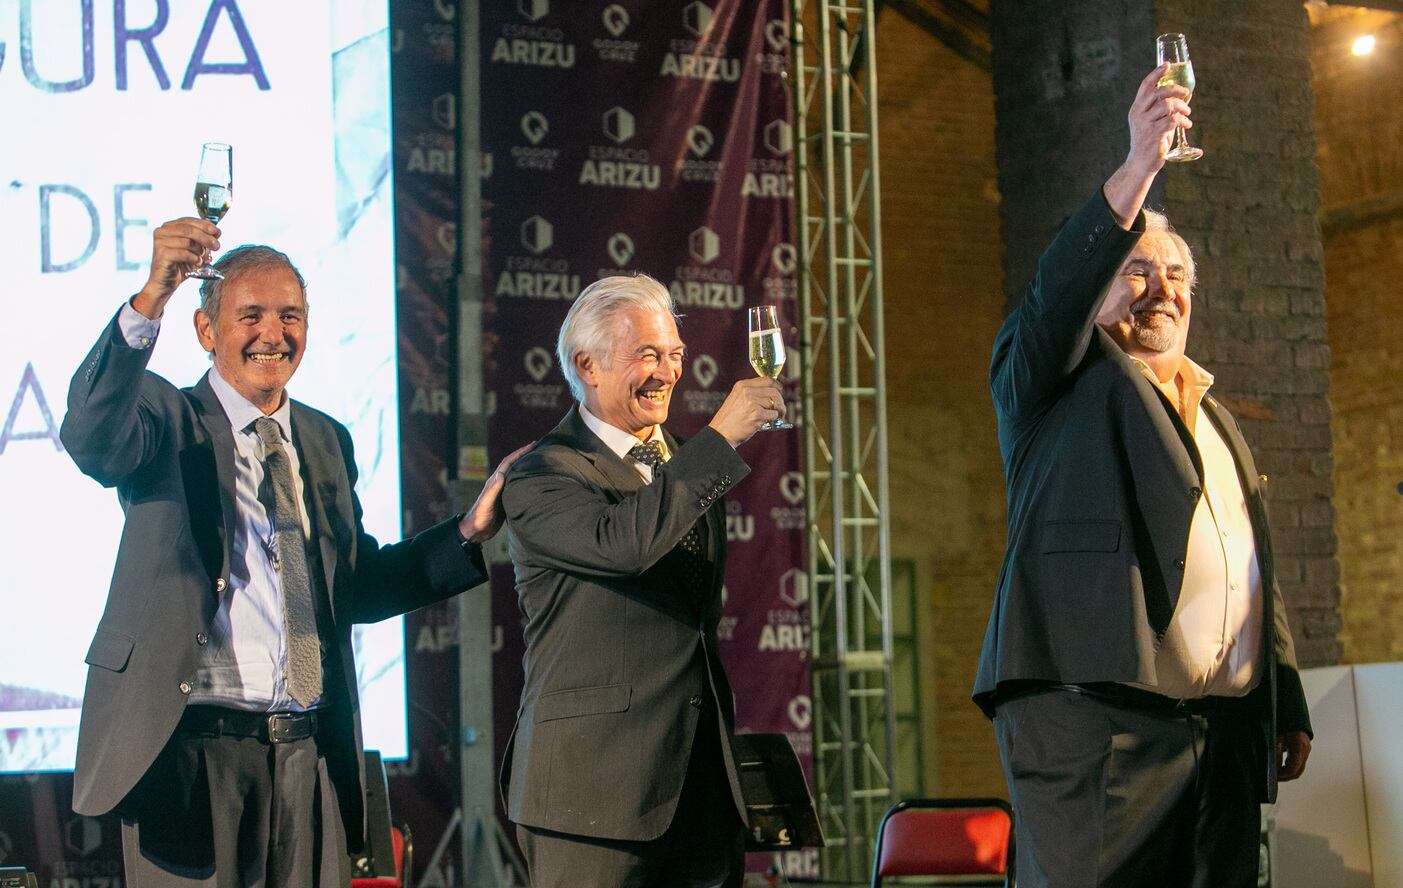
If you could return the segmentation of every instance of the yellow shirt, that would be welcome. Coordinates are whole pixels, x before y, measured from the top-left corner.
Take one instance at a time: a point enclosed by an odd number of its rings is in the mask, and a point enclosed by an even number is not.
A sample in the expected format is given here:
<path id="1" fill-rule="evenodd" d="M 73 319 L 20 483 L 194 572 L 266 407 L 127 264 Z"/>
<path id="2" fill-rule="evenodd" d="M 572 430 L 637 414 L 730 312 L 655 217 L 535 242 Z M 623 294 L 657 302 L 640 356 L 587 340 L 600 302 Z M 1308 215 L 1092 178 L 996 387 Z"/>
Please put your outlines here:
<path id="1" fill-rule="evenodd" d="M 1156 653 L 1157 684 L 1147 689 L 1181 700 L 1209 696 L 1242 697 L 1257 684 L 1263 615 L 1263 589 L 1252 524 L 1234 457 L 1211 419 L 1199 425 L 1200 406 L 1214 377 L 1186 357 L 1176 378 L 1161 384 L 1142 361 L 1131 358 L 1172 403 L 1180 402 L 1180 414 L 1197 445 L 1204 472 L 1204 487 L 1191 521 L 1185 560 L 1184 579 L 1177 606 Z"/>

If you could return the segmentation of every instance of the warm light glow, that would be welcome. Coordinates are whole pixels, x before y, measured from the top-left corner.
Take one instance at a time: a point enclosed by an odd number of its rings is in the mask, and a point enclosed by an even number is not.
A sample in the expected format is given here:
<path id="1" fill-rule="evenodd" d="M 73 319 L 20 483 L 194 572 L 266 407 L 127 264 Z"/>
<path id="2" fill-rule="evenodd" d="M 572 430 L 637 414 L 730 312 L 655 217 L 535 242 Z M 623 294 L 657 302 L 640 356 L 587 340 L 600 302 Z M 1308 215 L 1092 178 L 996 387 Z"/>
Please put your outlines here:
<path id="1" fill-rule="evenodd" d="M 1375 37 L 1372 35 L 1363 35 L 1356 39 L 1352 45 L 1351 52 L 1357 56 L 1363 56 L 1372 52 L 1375 47 Z"/>

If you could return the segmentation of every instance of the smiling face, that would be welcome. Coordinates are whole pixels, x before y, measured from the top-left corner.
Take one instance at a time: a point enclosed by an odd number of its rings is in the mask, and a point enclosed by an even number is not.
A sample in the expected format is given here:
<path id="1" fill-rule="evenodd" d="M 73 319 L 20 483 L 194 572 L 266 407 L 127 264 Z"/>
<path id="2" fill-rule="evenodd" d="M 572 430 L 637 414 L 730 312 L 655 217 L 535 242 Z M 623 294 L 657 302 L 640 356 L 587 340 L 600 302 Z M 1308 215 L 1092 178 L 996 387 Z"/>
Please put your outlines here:
<path id="1" fill-rule="evenodd" d="M 1164 231 L 1145 233 L 1125 261 L 1113 282 L 1097 316 L 1096 323 L 1128 354 L 1147 363 L 1163 381 L 1174 377 L 1184 355 L 1191 314 L 1191 289 L 1190 274 L 1175 240 Z"/>
<path id="2" fill-rule="evenodd" d="M 240 270 L 223 283 L 216 318 L 200 310 L 195 313 L 196 331 L 202 345 L 212 356 L 215 369 L 232 388 L 268 415 L 281 405 L 285 387 L 300 363 L 306 339 L 307 311 L 305 296 L 294 272 L 283 265 L 263 265 Z"/>
<path id="3" fill-rule="evenodd" d="M 646 441 L 655 426 L 666 421 L 673 388 L 680 377 L 685 351 L 674 320 L 669 314 L 639 309 L 619 313 L 613 320 L 605 354 L 594 355 L 581 351 L 574 355 L 575 367 L 584 385 L 584 405 L 595 417 Z"/>

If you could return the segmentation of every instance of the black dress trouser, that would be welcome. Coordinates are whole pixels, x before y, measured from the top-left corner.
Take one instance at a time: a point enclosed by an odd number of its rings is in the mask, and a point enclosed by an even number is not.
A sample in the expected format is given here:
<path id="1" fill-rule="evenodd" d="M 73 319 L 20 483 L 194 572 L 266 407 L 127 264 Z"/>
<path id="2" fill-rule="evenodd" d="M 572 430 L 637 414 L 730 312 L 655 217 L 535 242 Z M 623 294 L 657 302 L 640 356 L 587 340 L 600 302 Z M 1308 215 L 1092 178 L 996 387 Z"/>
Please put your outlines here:
<path id="1" fill-rule="evenodd" d="M 257 737 L 220 734 L 181 725 L 120 810 L 127 888 L 348 888 L 351 874 L 345 832 L 335 791 L 316 735 L 277 744 Z"/>
<path id="2" fill-rule="evenodd" d="M 1055 685 L 999 703 L 993 723 L 1016 820 L 1017 869 L 1019 888 L 1111 888 L 1116 885 L 1143 888 L 1248 888 L 1257 884 L 1261 811 L 1253 778 L 1258 763 L 1253 738 L 1254 725 L 1241 704 L 1230 704 L 1203 714 L 1145 709 Z"/>

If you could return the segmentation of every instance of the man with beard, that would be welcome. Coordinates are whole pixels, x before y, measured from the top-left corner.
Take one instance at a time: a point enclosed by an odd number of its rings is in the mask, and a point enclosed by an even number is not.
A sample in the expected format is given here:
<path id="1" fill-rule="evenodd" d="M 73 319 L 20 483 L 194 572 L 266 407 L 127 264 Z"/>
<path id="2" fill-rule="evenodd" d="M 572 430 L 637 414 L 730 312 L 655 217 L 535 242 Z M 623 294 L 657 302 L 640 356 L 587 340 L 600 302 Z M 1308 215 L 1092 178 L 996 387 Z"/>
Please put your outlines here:
<path id="1" fill-rule="evenodd" d="M 525 680 L 514 737 L 504 765 L 508 814 L 515 823 L 533 887 L 604 886 L 655 888 L 737 886 L 743 877 L 744 808 L 732 744 L 735 707 L 716 641 L 726 549 L 723 494 L 750 471 L 735 448 L 785 411 L 778 382 L 755 377 L 737 382 L 707 426 L 685 442 L 663 429 L 685 356 L 670 294 L 658 281 L 642 275 L 607 277 L 587 287 L 571 307 L 559 333 L 558 359 L 578 404 L 511 470 L 503 493 L 520 604 L 525 618 Z"/>
<path id="2" fill-rule="evenodd" d="M 1273 564 L 1261 480 L 1235 420 L 1208 392 L 1214 378 L 1185 355 L 1195 280 L 1193 256 L 1162 215 L 1141 209 L 1177 126 L 1190 126 L 1187 90 L 1158 84 L 1163 66 L 1144 78 L 1129 113 L 1131 144 L 1126 162 L 1066 224 L 1040 260 L 1037 275 L 996 338 L 990 377 L 1008 493 L 1008 545 L 974 689 L 975 701 L 992 717 L 1017 825 L 1017 869 L 1021 886 L 1255 886 L 1261 801 L 1274 801 L 1277 781 L 1300 776 L 1310 749 L 1310 725 Z"/>

